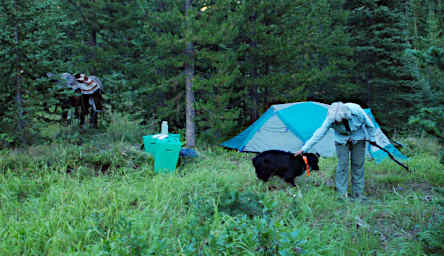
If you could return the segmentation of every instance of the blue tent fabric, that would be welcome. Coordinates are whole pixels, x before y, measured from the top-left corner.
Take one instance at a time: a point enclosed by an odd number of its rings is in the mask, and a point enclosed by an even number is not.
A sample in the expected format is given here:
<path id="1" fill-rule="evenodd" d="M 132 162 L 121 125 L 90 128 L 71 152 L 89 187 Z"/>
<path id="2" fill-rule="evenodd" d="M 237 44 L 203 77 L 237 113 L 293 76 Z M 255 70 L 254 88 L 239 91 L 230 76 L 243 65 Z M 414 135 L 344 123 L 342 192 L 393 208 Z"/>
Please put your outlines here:
<path id="1" fill-rule="evenodd" d="M 387 153 L 382 150 L 377 150 L 375 151 L 370 148 L 372 148 L 370 144 L 368 144 L 367 149 L 367 153 L 368 151 L 371 156 L 371 157 L 375 159 L 377 163 L 379 163 L 388 156 Z M 395 158 L 403 160 L 409 159 L 401 153 L 394 145 L 390 143 L 383 146 L 383 148 L 392 154 Z M 364 110 L 371 120 L 377 129 L 382 132 L 381 128 L 377 122 L 376 121 L 370 109 L 364 109 Z"/>
<path id="2" fill-rule="evenodd" d="M 243 149 L 246 144 L 251 138 L 262 126 L 270 117 L 274 115 L 274 110 L 270 108 L 257 120 L 245 130 L 238 135 L 227 141 L 222 143 L 221 145 L 225 147 L 230 148 L 236 149 L 240 151 L 243 151 Z"/>
<path id="3" fill-rule="evenodd" d="M 278 112 L 277 113 L 279 117 L 289 128 L 295 135 L 302 139 L 304 143 L 307 141 L 316 130 L 317 128 L 321 126 L 327 114 L 324 107 L 318 104 L 311 102 L 306 102 L 306 104 L 301 104 L 298 108 L 292 107 L 286 108 Z M 300 120 L 304 120 L 302 125 Z"/>
<path id="4" fill-rule="evenodd" d="M 266 150 L 277 149 L 290 152 L 297 152 L 302 146 L 322 124 L 327 114 L 329 105 L 316 102 L 298 102 L 296 103 L 281 104 L 271 106 L 263 115 L 245 130 L 238 135 L 222 143 L 221 146 L 247 152 L 262 152 Z M 388 138 L 383 133 L 376 121 L 370 109 L 365 109 L 365 111 L 377 128 L 376 140 L 377 144 L 381 146 L 399 159 L 408 159 L 393 146 Z M 331 128 L 326 136 L 318 143 L 313 147 L 312 152 L 318 152 L 321 156 L 328 157 L 335 156 L 334 133 Z M 368 144 L 366 153 L 378 163 L 387 157 L 386 153 L 378 148 Z"/>

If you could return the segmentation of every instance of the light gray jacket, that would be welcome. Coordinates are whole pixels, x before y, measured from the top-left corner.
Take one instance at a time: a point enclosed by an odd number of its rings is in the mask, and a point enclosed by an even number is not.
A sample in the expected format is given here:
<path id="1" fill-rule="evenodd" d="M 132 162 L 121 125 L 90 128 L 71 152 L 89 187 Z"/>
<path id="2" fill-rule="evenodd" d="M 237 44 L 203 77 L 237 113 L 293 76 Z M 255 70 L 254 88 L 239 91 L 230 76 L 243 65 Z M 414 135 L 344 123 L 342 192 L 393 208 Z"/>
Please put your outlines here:
<path id="1" fill-rule="evenodd" d="M 335 142 L 341 144 L 345 144 L 349 141 L 353 142 L 365 139 L 371 141 L 375 141 L 376 128 L 375 126 L 362 108 L 358 104 L 350 103 L 343 104 L 348 107 L 351 112 L 351 116 L 348 120 L 351 132 L 348 132 L 343 124 L 335 122 L 334 117 L 328 115 L 321 127 L 317 129 L 311 138 L 307 141 L 305 143 L 301 149 L 302 151 L 306 152 L 308 151 L 325 136 L 327 132 L 330 128 L 334 129 L 335 138 Z"/>

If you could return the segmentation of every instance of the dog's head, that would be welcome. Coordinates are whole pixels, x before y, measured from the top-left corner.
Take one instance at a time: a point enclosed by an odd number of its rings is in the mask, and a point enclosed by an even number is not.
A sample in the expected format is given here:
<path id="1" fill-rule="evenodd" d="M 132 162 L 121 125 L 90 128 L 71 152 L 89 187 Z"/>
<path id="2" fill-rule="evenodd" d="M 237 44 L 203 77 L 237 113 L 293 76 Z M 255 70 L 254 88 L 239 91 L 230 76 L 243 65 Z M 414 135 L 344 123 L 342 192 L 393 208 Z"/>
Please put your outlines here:
<path id="1" fill-rule="evenodd" d="M 307 157 L 307 161 L 309 166 L 310 166 L 312 170 L 316 170 L 316 171 L 320 169 L 318 164 L 319 160 L 319 156 L 321 156 L 317 153 L 304 153 L 303 155 Z"/>
<path id="2" fill-rule="evenodd" d="M 270 179 L 271 175 L 270 172 L 265 171 L 265 172 L 260 170 L 256 170 L 256 175 L 258 178 L 259 179 L 265 182 L 266 182 Z"/>
<path id="3" fill-rule="evenodd" d="M 265 168 L 263 168 L 263 159 L 256 157 L 252 159 L 253 164 L 255 168 L 256 175 L 258 178 L 259 179 L 265 182 L 267 182 L 270 178 L 272 175 L 271 171 Z"/>
<path id="4" fill-rule="evenodd" d="M 268 170 L 256 169 L 256 175 L 258 178 L 259 179 L 265 182 L 267 182 L 270 178 L 272 175 L 272 173 Z"/>

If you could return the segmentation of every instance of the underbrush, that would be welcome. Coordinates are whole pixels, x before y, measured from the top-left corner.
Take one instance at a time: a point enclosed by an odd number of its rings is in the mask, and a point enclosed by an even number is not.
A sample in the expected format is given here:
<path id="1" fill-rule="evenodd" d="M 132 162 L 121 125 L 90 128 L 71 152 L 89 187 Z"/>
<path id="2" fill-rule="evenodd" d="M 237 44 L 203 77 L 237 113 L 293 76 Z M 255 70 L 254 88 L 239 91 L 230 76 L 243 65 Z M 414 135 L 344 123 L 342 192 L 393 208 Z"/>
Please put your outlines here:
<path id="1" fill-rule="evenodd" d="M 180 165 L 174 174 L 154 174 L 153 160 L 140 149 L 140 135 L 153 133 L 147 128 L 121 130 L 112 125 L 113 132 L 84 134 L 81 143 L 56 139 L 45 145 L 31 147 L 25 151 L 0 151 L 0 255 L 299 255 L 442 255 L 444 240 L 443 232 L 444 192 L 441 187 L 444 183 L 443 168 L 436 155 L 425 151 L 411 154 L 407 164 L 414 170 L 409 173 L 388 159 L 377 165 L 374 161 L 366 161 L 366 194 L 369 200 L 365 203 L 338 200 L 334 188 L 335 159 L 320 159 L 321 171 L 297 178 L 295 188 L 290 187 L 279 179 L 274 179 L 265 185 L 256 178 L 251 162 L 252 154 L 234 152 L 207 145 L 199 149 L 199 159 Z"/>

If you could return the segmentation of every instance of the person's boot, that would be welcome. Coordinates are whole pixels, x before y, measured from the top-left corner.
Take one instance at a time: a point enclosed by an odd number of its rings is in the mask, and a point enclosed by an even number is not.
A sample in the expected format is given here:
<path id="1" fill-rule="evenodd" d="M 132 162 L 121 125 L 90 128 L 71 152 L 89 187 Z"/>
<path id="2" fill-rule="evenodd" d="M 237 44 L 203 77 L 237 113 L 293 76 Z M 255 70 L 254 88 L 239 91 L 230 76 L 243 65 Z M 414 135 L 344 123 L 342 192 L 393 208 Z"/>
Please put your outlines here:
<path id="1" fill-rule="evenodd" d="M 351 197 L 351 201 L 361 203 L 363 203 L 367 201 L 367 198 L 363 195 L 362 194 L 352 193 Z"/>

